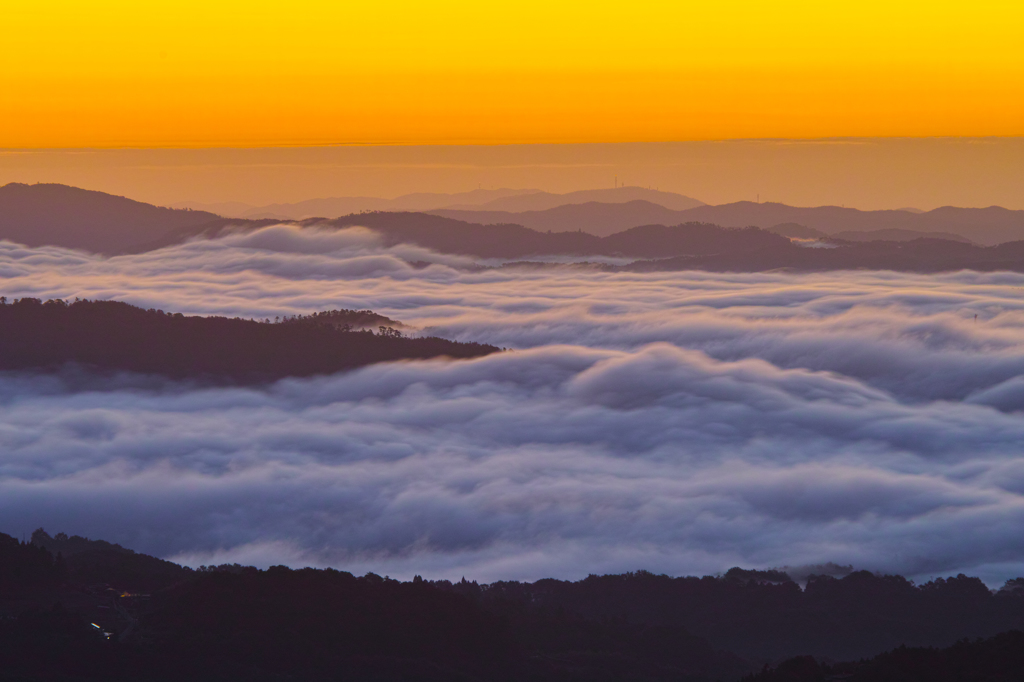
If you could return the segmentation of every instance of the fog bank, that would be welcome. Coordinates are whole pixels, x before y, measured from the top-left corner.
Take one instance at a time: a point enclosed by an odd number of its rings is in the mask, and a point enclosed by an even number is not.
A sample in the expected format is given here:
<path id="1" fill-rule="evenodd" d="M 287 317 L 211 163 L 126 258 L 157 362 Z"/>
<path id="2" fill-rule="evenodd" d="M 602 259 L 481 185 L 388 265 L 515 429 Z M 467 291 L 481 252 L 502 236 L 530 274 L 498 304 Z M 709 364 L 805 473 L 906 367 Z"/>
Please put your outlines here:
<path id="1" fill-rule="evenodd" d="M 111 299 L 179 312 L 267 318 L 331 308 L 369 308 L 433 334 L 516 349 L 480 360 L 394 363 L 316 379 L 282 381 L 263 389 L 213 389 L 129 376 L 99 379 L 71 370 L 57 376 L 0 375 L 0 530 L 18 534 L 39 527 L 102 538 L 187 563 L 329 565 L 357 572 L 491 580 L 566 577 L 643 568 L 673 574 L 715 573 L 735 565 L 757 567 L 833 562 L 924 577 L 964 571 L 994 582 L 1020 574 L 1024 512 L 1024 382 L 1023 275 L 966 273 L 932 276 L 869 272 L 803 275 L 691 273 L 609 274 L 586 268 L 468 270 L 469 261 L 405 246 L 385 250 L 363 229 L 331 233 L 278 227 L 109 260 L 54 248 L 29 249 L 0 242 L 0 295 Z"/>

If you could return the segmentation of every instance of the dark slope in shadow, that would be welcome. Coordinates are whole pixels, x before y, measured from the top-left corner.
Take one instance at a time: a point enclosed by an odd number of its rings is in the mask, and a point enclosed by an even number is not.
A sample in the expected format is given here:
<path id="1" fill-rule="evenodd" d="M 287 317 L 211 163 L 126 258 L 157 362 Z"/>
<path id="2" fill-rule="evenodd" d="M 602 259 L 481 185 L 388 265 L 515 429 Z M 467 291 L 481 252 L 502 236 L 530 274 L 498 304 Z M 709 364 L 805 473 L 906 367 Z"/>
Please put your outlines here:
<path id="1" fill-rule="evenodd" d="M 368 311 L 337 311 L 275 323 L 219 317 L 187 317 L 110 301 L 42 302 L 37 299 L 24 299 L 0 305 L 0 370 L 53 371 L 71 363 L 103 371 L 122 371 L 217 383 L 258 383 L 282 378 L 329 374 L 378 362 L 441 357 L 473 358 L 499 351 L 497 347 L 474 343 L 460 343 L 434 337 L 409 338 L 390 326 L 380 326 L 380 333 L 350 330 L 373 315 Z M 346 325 L 346 314 L 354 319 Z"/>
<path id="2" fill-rule="evenodd" d="M 0 532 L 0 675 L 16 679 L 161 680 L 489 680 L 511 682 L 531 680 L 686 681 L 734 680 L 770 662 L 799 656 L 747 679 L 758 682 L 819 681 L 831 679 L 884 680 L 1019 680 L 1024 672 L 1021 628 L 1024 623 L 1024 579 L 1014 579 L 994 593 L 976 578 L 961 575 L 917 585 L 900 576 L 854 572 L 841 579 L 812 575 L 803 590 L 783 572 L 733 569 L 720 576 L 675 578 L 643 572 L 588 577 L 579 581 L 494 582 L 396 581 L 370 573 L 360 578 L 343 571 L 272 567 L 263 571 L 234 564 L 193 570 L 106 543 L 60 533 L 52 538 L 40 528 L 26 544 Z M 823 666 L 809 656 L 835 660 L 875 657 L 858 663 Z M 991 637 L 983 642 L 954 642 L 975 637 Z M 948 649 L 906 648 L 953 645 Z"/>
<path id="3" fill-rule="evenodd" d="M 201 211 L 164 208 L 104 193 L 56 184 L 29 184 L 11 183 L 0 188 L 0 238 L 31 246 L 52 245 L 86 250 L 96 253 L 114 254 L 126 252 L 178 230 L 193 228 L 218 219 L 217 215 Z"/>
<path id="4" fill-rule="evenodd" d="M 1024 679 L 1024 632 L 1016 629 L 982 640 L 964 640 L 943 649 L 928 647 L 900 647 L 867 660 L 841 663 L 822 663 L 809 656 L 795 657 L 755 675 L 744 677 L 742 682 L 829 682 L 841 680 L 852 682 L 1009 682 Z"/>

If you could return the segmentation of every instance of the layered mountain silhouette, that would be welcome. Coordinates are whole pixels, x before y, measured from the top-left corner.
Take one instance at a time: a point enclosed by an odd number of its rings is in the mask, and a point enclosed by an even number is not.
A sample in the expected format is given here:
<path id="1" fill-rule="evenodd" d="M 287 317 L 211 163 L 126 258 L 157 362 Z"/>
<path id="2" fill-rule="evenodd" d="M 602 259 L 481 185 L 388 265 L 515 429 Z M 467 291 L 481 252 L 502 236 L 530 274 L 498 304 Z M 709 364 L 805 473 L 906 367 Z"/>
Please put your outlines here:
<path id="1" fill-rule="evenodd" d="M 869 231 L 887 229 L 898 229 L 922 232 L 946 232 L 956 234 L 983 245 L 991 245 L 1024 239 L 1024 210 L 1010 210 L 999 207 L 977 208 L 943 207 L 924 212 L 900 210 L 863 211 L 856 209 L 831 206 L 807 208 L 774 203 L 739 202 L 717 206 L 706 206 L 688 210 L 677 222 L 683 222 L 692 220 L 710 222 L 727 227 L 756 226 L 766 228 L 783 223 L 796 223 L 832 234 L 844 231 Z"/>
<path id="2" fill-rule="evenodd" d="M 506 197 L 538 193 L 535 189 L 479 189 L 461 193 L 411 193 L 392 199 L 362 196 L 317 198 L 291 203 L 278 203 L 260 206 L 255 206 L 237 202 L 230 202 L 209 204 L 191 203 L 180 204 L 179 207 L 205 210 L 220 214 L 225 217 L 255 219 L 299 220 L 314 217 L 335 217 L 367 211 L 420 211 L 446 207 L 454 204 L 473 207 Z"/>
<path id="3" fill-rule="evenodd" d="M 457 209 L 468 208 L 472 210 L 520 212 L 529 211 L 542 211 L 562 206 L 576 204 L 585 204 L 593 202 L 608 204 L 628 203 L 635 201 L 645 201 L 672 210 L 683 210 L 706 205 L 702 202 L 680 194 L 632 186 L 624 186 L 611 189 L 584 190 L 560 194 L 545 192 L 535 192 L 512 195 L 491 200 L 474 207 L 460 205 L 453 203 L 444 207 L 448 209 Z"/>
<path id="4" fill-rule="evenodd" d="M 380 212 L 348 216 L 331 221 L 313 220 L 296 224 L 323 229 L 338 229 L 363 225 L 379 233 L 384 245 L 411 243 L 444 253 L 510 261 L 528 261 L 567 255 L 580 262 L 620 259 L 634 262 L 599 266 L 606 269 L 644 272 L 686 270 L 753 272 L 783 269 L 798 271 L 821 271 L 847 269 L 875 269 L 928 273 L 966 269 L 1024 271 L 1024 240 L 986 247 L 950 239 L 919 238 L 909 241 L 845 241 L 836 239 L 808 244 L 761 228 L 728 228 L 702 223 L 640 226 L 602 238 L 583 232 L 541 232 L 516 225 L 480 225 L 429 214 Z M 254 221 L 247 223 L 225 220 L 201 231 L 171 236 L 175 241 L 189 237 L 215 237 L 227 230 L 257 229 L 273 221 Z"/>
<path id="5" fill-rule="evenodd" d="M 434 214 L 479 224 L 517 224 L 537 230 L 579 230 L 602 236 L 640 225 L 655 223 L 670 225 L 693 222 L 711 223 L 725 227 L 744 227 L 753 226 L 769 229 L 782 224 L 795 224 L 831 235 L 843 232 L 870 232 L 880 230 L 896 230 L 929 233 L 946 233 L 981 244 L 990 245 L 1024 239 L 1024 211 L 992 207 L 981 209 L 946 207 L 919 213 L 902 210 L 867 211 L 832 206 L 808 208 L 772 203 L 741 202 L 716 206 L 705 205 L 683 210 L 674 210 L 643 200 L 635 200 L 622 205 L 594 203 L 566 205 L 539 211 L 452 210 L 448 209 L 434 210 Z M 892 235 L 883 235 L 878 238 L 891 239 Z"/>
<path id="6" fill-rule="evenodd" d="M 220 218 L 216 214 L 200 211 L 164 208 L 113 195 L 56 184 L 28 184 L 12 183 L 0 187 L 0 238 L 31 246 L 54 245 L 108 254 L 123 253 L 174 231 L 199 226 Z"/>
<path id="7" fill-rule="evenodd" d="M 458 193 L 411 193 L 392 199 L 365 196 L 320 198 L 291 203 L 280 203 L 261 206 L 254 206 L 236 202 L 213 204 L 186 203 L 179 206 L 210 211 L 224 216 L 252 219 L 272 218 L 286 220 L 300 220 L 313 217 L 330 218 L 367 211 L 427 211 L 439 209 L 456 209 L 513 211 L 542 210 L 564 205 L 592 202 L 619 203 L 640 199 L 674 210 L 685 209 L 705 205 L 699 201 L 679 194 L 638 187 L 620 187 L 613 189 L 584 190 L 562 194 L 551 193 L 533 189 L 481 189 Z"/>
<path id="8" fill-rule="evenodd" d="M 692 268 L 733 270 L 875 268 L 929 272 L 961 268 L 1021 270 L 1024 266 L 1013 242 L 1024 238 L 1024 212 L 993 207 L 985 209 L 942 208 L 918 214 L 907 211 L 864 211 L 834 207 L 803 208 L 748 202 L 674 210 L 641 199 L 614 203 L 590 202 L 524 212 L 441 210 L 429 213 L 382 211 L 355 213 L 332 219 L 308 219 L 294 224 L 332 229 L 363 225 L 381 233 L 384 244 L 414 243 L 440 252 L 506 260 L 527 260 L 552 256 L 617 258 L 658 261 L 635 265 L 639 268 Z M 142 252 L 196 238 L 217 236 L 230 229 L 256 229 L 279 221 L 273 217 L 259 220 L 224 218 L 207 212 L 162 208 L 106 194 L 58 185 L 10 185 L 0 188 L 0 238 L 32 246 L 50 244 L 108 254 Z M 550 201 L 551 197 L 582 196 L 591 194 L 557 195 L 536 192 L 493 198 L 494 190 L 478 190 L 474 197 L 490 201 Z M 806 249 L 790 240 L 826 240 L 828 249 Z M 628 198 L 633 188 L 600 191 Z M 414 199 L 438 195 L 408 195 Z"/>
<path id="9" fill-rule="evenodd" d="M 581 231 L 598 236 L 607 236 L 636 226 L 654 224 L 672 225 L 684 222 L 696 222 L 692 219 L 681 220 L 680 215 L 687 212 L 673 210 L 645 200 L 634 200 L 622 203 L 589 202 L 577 204 L 568 204 L 542 210 L 530 210 L 519 212 L 484 210 L 456 210 L 446 209 L 430 211 L 432 214 L 478 224 L 518 224 L 534 230 L 558 232 L 571 231 Z"/>
<path id="10" fill-rule="evenodd" d="M 645 225 L 602 238 L 585 232 L 542 232 L 513 224 L 481 225 L 424 213 L 373 212 L 347 216 L 332 220 L 310 219 L 295 224 L 322 229 L 343 229 L 349 227 L 367 227 L 379 233 L 385 246 L 407 243 L 421 246 L 443 253 L 472 256 L 488 259 L 519 260 L 533 257 L 569 255 L 584 259 L 592 256 L 645 259 L 685 255 L 706 255 L 790 247 L 791 240 L 759 228 L 733 229 L 698 223 L 670 227 L 662 225 Z M 275 222 L 225 220 L 168 236 L 167 245 L 188 238 L 202 237 L 211 238 L 242 229 L 259 229 Z"/>
<path id="11" fill-rule="evenodd" d="M 640 261 L 608 269 L 642 272 L 693 270 L 732 272 L 755 272 L 775 270 L 818 271 L 861 269 L 929 273 L 963 270 L 1024 272 L 1024 241 L 1010 242 L 994 246 L 984 247 L 951 240 L 922 238 L 903 242 L 872 241 L 868 242 L 847 242 L 837 241 L 819 248 L 810 248 L 791 243 L 784 244 L 776 243 L 767 248 L 740 250 L 710 254 L 678 256 Z M 751 231 L 759 228 L 746 228 Z"/>

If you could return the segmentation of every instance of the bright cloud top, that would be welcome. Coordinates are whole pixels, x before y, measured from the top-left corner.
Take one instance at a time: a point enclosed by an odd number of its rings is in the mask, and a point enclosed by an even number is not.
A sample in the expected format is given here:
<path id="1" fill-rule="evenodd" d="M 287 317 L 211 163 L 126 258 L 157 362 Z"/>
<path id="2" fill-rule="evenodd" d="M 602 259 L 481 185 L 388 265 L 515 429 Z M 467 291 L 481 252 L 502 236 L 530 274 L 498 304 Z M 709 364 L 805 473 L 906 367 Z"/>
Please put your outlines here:
<path id="1" fill-rule="evenodd" d="M 518 349 L 473 361 L 395 363 L 327 377 L 283 381 L 262 389 L 200 388 L 137 377 L 98 379 L 71 372 L 55 377 L 8 375 L 0 378 L 0 517 L 4 532 L 30 531 L 37 526 L 106 538 L 180 561 L 312 564 L 406 576 L 505 578 L 569 577 L 642 568 L 676 574 L 716 572 L 734 565 L 765 566 L 833 561 L 917 575 L 965 571 L 996 581 L 1018 573 L 1024 550 L 1018 531 L 1024 518 L 1024 420 L 1022 275 L 961 273 L 942 276 L 867 273 L 722 275 L 705 273 L 611 274 L 585 268 L 468 270 L 469 262 L 408 247 L 384 249 L 362 229 L 332 234 L 278 227 L 136 256 L 104 259 L 69 251 L 0 245 L 0 292 L 8 296 L 113 298 L 174 311 L 267 317 L 338 307 L 370 308 L 431 332 Z"/>

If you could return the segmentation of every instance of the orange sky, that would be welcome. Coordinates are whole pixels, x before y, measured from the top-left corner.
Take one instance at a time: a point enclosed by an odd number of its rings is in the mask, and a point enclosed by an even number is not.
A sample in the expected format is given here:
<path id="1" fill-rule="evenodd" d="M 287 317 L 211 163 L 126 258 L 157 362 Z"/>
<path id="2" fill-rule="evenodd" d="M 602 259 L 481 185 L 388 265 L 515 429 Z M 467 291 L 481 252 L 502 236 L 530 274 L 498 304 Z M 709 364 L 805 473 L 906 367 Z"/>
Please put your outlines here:
<path id="1" fill-rule="evenodd" d="M 557 192 L 613 186 L 617 182 L 679 192 L 713 204 L 759 199 L 805 206 L 832 204 L 868 209 L 914 207 L 929 209 L 944 205 L 1024 209 L 1024 137 L 1010 138 L 888 138 L 792 141 L 748 140 L 704 142 L 463 146 L 422 145 L 178 149 L 35 150 L 0 151 L 0 186 L 8 182 L 57 182 L 118 194 L 163 205 L 185 202 L 213 203 L 233 200 L 258 205 L 334 196 L 395 196 L 412 192 L 458 192 L 484 187 L 534 188 Z"/>
<path id="2" fill-rule="evenodd" d="M 760 137 L 1024 135 L 1024 50 L 1019 49 L 1024 3 L 1016 2 L 678 2 L 494 2 L 368 3 L 291 1 L 203 2 L 201 1 L 3 3 L 4 32 L 0 53 L 0 148 L 140 146 L 253 146 L 340 143 L 462 143 L 601 142 L 753 138 Z"/>

